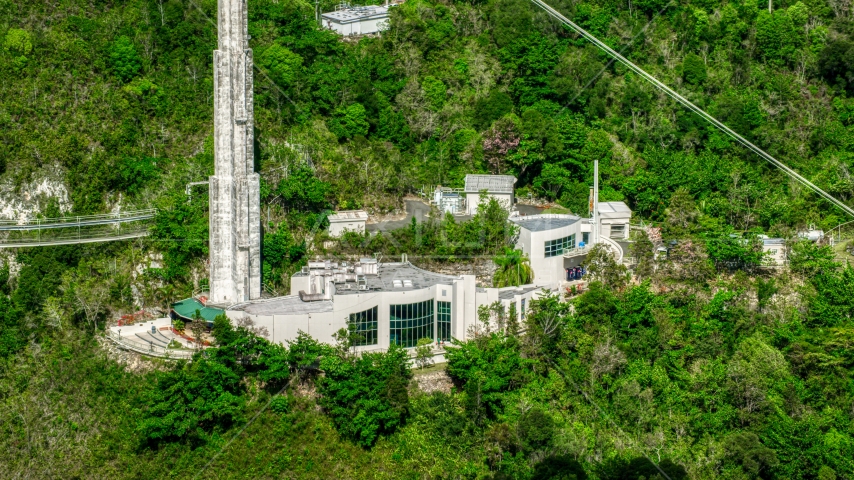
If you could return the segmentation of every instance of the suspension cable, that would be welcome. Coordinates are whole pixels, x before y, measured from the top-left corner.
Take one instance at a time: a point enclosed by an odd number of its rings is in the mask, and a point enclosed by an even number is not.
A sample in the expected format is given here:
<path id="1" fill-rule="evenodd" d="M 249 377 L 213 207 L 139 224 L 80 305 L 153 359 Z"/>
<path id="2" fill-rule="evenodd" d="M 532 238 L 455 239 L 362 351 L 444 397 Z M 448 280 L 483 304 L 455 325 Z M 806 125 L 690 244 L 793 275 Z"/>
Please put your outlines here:
<path id="1" fill-rule="evenodd" d="M 737 133 L 724 124 L 621 55 L 606 44 L 570 20 L 541 0 L 530 0 L 536 5 L 542 9 L 548 14 L 585 38 L 628 68 L 648 81 L 654 86 L 701 117 L 738 142 L 784 172 L 788 175 L 835 205 L 850 215 L 854 218 L 854 209 L 837 199 L 814 184 L 807 179 Z"/>

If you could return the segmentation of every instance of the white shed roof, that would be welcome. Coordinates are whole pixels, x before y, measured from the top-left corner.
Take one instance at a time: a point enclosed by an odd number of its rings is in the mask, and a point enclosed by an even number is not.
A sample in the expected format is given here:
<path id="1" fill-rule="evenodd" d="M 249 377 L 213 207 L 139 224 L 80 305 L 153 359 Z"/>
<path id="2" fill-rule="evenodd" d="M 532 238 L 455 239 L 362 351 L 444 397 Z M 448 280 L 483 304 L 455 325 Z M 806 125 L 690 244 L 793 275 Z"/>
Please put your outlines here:
<path id="1" fill-rule="evenodd" d="M 349 23 L 376 18 L 384 18 L 388 17 L 389 6 L 361 6 L 338 10 L 333 12 L 324 13 L 321 15 L 323 19 L 330 20 L 336 23 Z"/>
<path id="2" fill-rule="evenodd" d="M 368 217 L 367 211 L 359 210 L 349 210 L 347 211 L 339 211 L 334 214 L 328 216 L 328 218 L 331 223 L 338 222 L 366 221 Z"/>
<path id="3" fill-rule="evenodd" d="M 467 193 L 476 193 L 482 190 L 487 190 L 488 193 L 512 193 L 516 179 L 515 177 L 506 175 L 488 175 L 470 174 L 465 176 L 465 184 L 464 191 Z"/>
<path id="4" fill-rule="evenodd" d="M 609 219 L 623 218 L 630 219 L 632 212 L 628 206 L 623 202 L 619 201 L 613 202 L 599 202 L 598 206 L 600 218 Z"/>

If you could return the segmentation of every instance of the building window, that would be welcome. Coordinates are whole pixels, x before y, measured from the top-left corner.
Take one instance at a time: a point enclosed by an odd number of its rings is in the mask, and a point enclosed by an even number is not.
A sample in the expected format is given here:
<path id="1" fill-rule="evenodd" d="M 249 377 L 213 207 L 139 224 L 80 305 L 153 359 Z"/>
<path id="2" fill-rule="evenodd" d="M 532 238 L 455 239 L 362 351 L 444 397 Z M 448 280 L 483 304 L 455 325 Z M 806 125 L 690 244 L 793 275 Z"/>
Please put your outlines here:
<path id="1" fill-rule="evenodd" d="M 582 235 L 582 240 L 585 245 L 589 245 L 589 232 L 583 232 Z"/>
<path id="2" fill-rule="evenodd" d="M 378 307 L 373 307 L 372 309 L 366 310 L 358 313 L 350 314 L 349 321 L 355 327 L 355 331 L 359 336 L 354 343 L 357 346 L 374 345 L 378 345 L 378 337 L 377 333 L 378 329 Z"/>
<path id="3" fill-rule="evenodd" d="M 521 317 L 524 321 L 525 318 L 526 310 L 526 300 L 527 299 L 523 298 L 521 300 Z"/>
<path id="4" fill-rule="evenodd" d="M 437 340 L 442 341 L 451 341 L 451 302 L 441 302 L 437 302 Z"/>
<path id="5" fill-rule="evenodd" d="M 610 236 L 613 238 L 625 238 L 625 225 L 612 225 L 611 227 L 611 231 Z"/>
<path id="6" fill-rule="evenodd" d="M 575 234 L 562 238 L 545 242 L 545 257 L 547 258 L 562 255 L 566 251 L 575 248 Z"/>
<path id="7" fill-rule="evenodd" d="M 434 311 L 434 303 L 432 299 L 423 302 L 399 305 L 390 305 L 390 342 L 408 348 L 416 346 L 418 340 L 422 338 L 433 338 L 433 332 L 435 320 Z"/>

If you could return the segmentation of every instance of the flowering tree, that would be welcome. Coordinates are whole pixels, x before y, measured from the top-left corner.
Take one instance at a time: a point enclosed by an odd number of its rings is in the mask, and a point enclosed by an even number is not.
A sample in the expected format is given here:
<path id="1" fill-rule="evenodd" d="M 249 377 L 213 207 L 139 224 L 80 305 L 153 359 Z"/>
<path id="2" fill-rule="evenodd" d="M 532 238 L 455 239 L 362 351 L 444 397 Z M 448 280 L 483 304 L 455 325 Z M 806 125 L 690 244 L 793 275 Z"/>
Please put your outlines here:
<path id="1" fill-rule="evenodd" d="M 508 153 L 519 145 L 520 140 L 520 136 L 514 122 L 508 118 L 502 118 L 496 122 L 485 134 L 483 143 L 484 157 L 489 165 L 491 173 L 500 174 L 506 162 L 505 159 Z"/>

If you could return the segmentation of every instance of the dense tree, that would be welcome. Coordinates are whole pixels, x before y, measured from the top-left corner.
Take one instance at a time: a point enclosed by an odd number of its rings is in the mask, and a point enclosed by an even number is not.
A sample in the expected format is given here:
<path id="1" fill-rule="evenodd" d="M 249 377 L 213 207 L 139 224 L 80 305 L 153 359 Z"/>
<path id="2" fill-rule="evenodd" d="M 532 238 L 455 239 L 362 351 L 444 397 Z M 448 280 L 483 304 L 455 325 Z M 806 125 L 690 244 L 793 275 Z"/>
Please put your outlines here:
<path id="1" fill-rule="evenodd" d="M 137 75 L 142 67 L 142 61 L 134 45 L 129 37 L 125 36 L 120 36 L 112 45 L 110 49 L 109 59 L 113 72 L 120 81 L 127 82 Z"/>
<path id="2" fill-rule="evenodd" d="M 517 286 L 529 284 L 533 282 L 534 276 L 528 259 L 521 250 L 505 247 L 503 254 L 494 258 L 494 262 L 499 266 L 493 277 L 493 284 L 497 287 Z"/>
<path id="3" fill-rule="evenodd" d="M 393 345 L 386 353 L 366 353 L 354 358 L 349 358 L 333 355 L 323 357 L 320 365 L 325 374 L 319 385 L 319 390 L 322 395 L 321 405 L 328 411 L 342 436 L 349 438 L 363 447 L 371 447 L 381 435 L 389 435 L 404 424 L 409 413 L 408 381 L 411 377 L 408 364 L 408 353 L 401 347 Z"/>
<path id="4" fill-rule="evenodd" d="M 315 24 L 310 3 L 261 0 L 249 2 L 250 47 L 255 51 L 255 165 L 262 177 L 265 279 L 279 289 L 303 259 L 315 254 L 410 254 L 453 263 L 501 254 L 516 238 L 501 205 L 485 204 L 470 222 L 439 215 L 392 232 L 350 236 L 329 248 L 321 232 L 325 209 L 363 208 L 380 215 L 398 210 L 403 196 L 429 185 L 461 186 L 466 173 L 498 172 L 516 176 L 517 187 L 585 215 L 593 161 L 600 160 L 600 197 L 628 202 L 638 220 L 661 227 L 667 251 L 653 274 L 639 264 L 631 283 L 616 263 L 612 272 L 566 303 L 553 294 L 528 303 L 525 313 L 490 305 L 468 339 L 447 355 L 456 389 L 425 395 L 408 386 L 407 355 L 368 362 L 302 334 L 286 347 L 268 343 L 261 328 L 215 321 L 215 345 L 191 363 L 162 371 L 141 362 L 121 367 L 93 339 L 107 320 L 143 306 L 157 310 L 204 285 L 208 219 L 204 187 L 184 188 L 213 174 L 211 50 L 216 48 L 215 4 L 140 0 L 111 3 L 71 1 L 58 10 L 30 1 L 0 3 L 4 26 L 0 51 L 0 171 L 4 208 L 46 217 L 157 207 L 158 216 L 147 240 L 3 252 L 0 285 L 0 476 L 148 478 L 154 470 L 176 476 L 208 475 L 210 471 L 259 477 L 367 477 L 576 478 L 655 478 L 663 470 L 669 478 L 842 478 L 854 471 L 851 426 L 852 270 L 837 259 L 846 257 L 844 237 L 833 249 L 801 241 L 790 245 L 791 271 L 782 276 L 757 268 L 756 234 L 789 237 L 809 223 L 827 231 L 844 220 L 800 187 L 673 102 L 663 100 L 650 85 L 520 0 L 410 1 L 392 9 L 389 30 L 378 37 L 342 39 Z M 852 199 L 852 35 L 849 3 L 844 1 L 767 3 L 700 0 L 680 4 L 646 0 L 621 3 L 588 0 L 554 7 L 843 202 Z M 91 290 L 102 309 L 75 294 Z"/>

